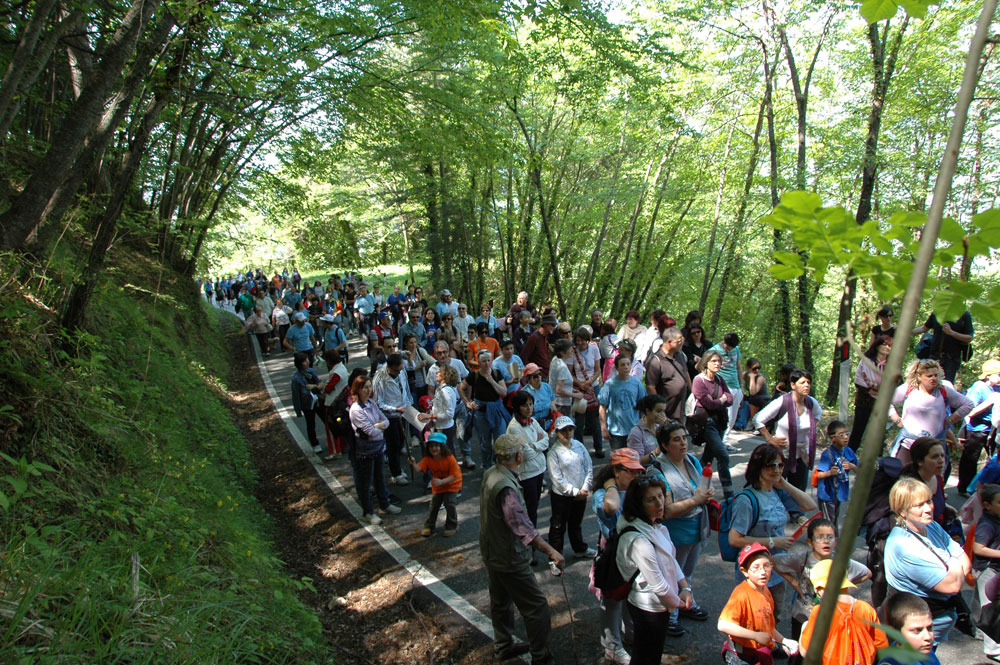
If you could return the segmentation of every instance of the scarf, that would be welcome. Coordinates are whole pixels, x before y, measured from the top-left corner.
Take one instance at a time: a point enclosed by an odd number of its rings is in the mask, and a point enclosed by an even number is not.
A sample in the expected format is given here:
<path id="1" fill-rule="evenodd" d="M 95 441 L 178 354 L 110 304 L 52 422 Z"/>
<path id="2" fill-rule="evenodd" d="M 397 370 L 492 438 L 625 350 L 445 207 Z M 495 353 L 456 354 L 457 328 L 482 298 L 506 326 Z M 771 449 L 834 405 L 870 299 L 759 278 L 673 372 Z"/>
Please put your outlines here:
<path id="1" fill-rule="evenodd" d="M 782 397 L 783 405 L 788 421 L 789 461 L 789 471 L 795 473 L 798 461 L 797 450 L 799 415 L 794 400 L 794 394 L 790 391 Z M 809 457 L 809 468 L 813 466 L 815 459 L 817 422 L 814 412 L 809 406 L 810 397 L 806 396 L 805 405 L 809 415 L 809 431 L 808 435 L 809 441 L 808 453 Z"/>

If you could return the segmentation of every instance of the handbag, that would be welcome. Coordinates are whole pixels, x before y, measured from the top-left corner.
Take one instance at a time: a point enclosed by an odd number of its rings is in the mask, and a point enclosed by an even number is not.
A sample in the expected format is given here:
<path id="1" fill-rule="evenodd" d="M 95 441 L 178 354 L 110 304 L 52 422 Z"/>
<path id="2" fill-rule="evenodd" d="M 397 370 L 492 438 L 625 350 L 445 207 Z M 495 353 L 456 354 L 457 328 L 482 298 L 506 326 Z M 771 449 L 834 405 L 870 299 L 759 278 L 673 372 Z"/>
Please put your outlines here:
<path id="1" fill-rule="evenodd" d="M 597 410 L 599 406 L 596 393 L 591 385 L 591 391 L 583 393 L 586 404 L 584 411 L 590 411 Z M 576 347 L 573 350 L 576 363 L 583 375 L 585 381 L 590 380 L 590 375 Z M 582 413 L 583 411 L 576 411 L 576 404 L 574 404 L 574 412 Z"/>
<path id="2" fill-rule="evenodd" d="M 724 641 L 721 653 L 723 663 L 726 665 L 748 665 L 748 663 L 742 659 L 736 650 L 731 638 L 728 638 Z"/>

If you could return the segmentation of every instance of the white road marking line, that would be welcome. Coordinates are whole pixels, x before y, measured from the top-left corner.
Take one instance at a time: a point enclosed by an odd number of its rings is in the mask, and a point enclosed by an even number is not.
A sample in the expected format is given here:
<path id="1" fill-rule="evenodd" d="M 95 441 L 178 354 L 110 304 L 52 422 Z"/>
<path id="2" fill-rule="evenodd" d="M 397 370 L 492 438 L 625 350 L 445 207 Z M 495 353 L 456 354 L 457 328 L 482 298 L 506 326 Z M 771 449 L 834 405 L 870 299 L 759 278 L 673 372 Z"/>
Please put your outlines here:
<path id="1" fill-rule="evenodd" d="M 294 423 L 296 417 L 293 408 L 284 405 L 273 385 L 257 344 L 252 344 L 257 366 L 274 407 L 299 447 L 321 478 L 361 525 L 371 534 L 382 547 L 389 554 L 425 587 L 492 641 L 494 636 L 490 619 L 415 559 L 381 526 L 361 524 L 362 509 L 351 491 L 347 490 L 315 454 L 310 443 Z"/>

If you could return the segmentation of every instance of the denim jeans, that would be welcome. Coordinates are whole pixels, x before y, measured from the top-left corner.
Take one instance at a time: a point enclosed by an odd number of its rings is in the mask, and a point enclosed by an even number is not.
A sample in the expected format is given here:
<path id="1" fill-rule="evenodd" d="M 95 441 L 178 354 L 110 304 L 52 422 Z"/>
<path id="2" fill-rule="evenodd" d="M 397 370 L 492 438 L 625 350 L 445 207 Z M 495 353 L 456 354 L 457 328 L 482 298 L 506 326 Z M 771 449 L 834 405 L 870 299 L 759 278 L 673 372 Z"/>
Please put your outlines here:
<path id="1" fill-rule="evenodd" d="M 385 509 L 389 507 L 389 493 L 385 483 L 383 470 L 384 460 L 384 453 L 377 453 L 373 455 L 360 455 L 356 457 L 354 471 L 356 490 L 365 515 L 374 513 L 371 497 L 371 491 L 373 487 L 380 508 Z"/>
<path id="2" fill-rule="evenodd" d="M 585 434 L 589 432 L 592 436 L 594 453 L 601 454 L 603 451 L 603 441 L 600 423 L 599 410 L 596 409 L 592 410 L 588 410 L 583 413 L 574 415 L 575 423 L 577 434 L 577 438 L 582 442 Z"/>
<path id="3" fill-rule="evenodd" d="M 458 524 L 456 507 L 457 501 L 455 492 L 433 493 L 427 518 L 423 527 L 433 530 L 435 526 L 437 515 L 442 504 L 444 505 L 446 514 L 445 525 L 445 529 L 456 529 Z"/>
<path id="4" fill-rule="evenodd" d="M 729 467 L 729 454 L 724 444 L 714 418 L 709 417 L 705 423 L 704 434 L 705 442 L 701 462 L 703 466 L 708 463 L 715 462 L 714 469 L 718 474 L 725 494 L 732 494 L 732 480 Z"/>
<path id="5" fill-rule="evenodd" d="M 479 406 L 478 410 L 473 411 L 473 426 L 480 445 L 481 465 L 484 470 L 492 466 L 494 459 L 492 446 L 495 438 L 503 434 L 503 431 L 499 431 L 491 427 L 486 414 L 486 403 L 476 400 Z"/>

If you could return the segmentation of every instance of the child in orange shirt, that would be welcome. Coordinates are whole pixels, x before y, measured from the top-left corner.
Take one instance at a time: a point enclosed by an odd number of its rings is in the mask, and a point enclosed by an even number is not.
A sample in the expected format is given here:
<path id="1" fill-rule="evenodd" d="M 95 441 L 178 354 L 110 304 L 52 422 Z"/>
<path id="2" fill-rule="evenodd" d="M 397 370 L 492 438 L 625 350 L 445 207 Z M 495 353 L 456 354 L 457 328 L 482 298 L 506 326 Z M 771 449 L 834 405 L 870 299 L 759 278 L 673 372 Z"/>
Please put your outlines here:
<path id="1" fill-rule="evenodd" d="M 740 583 L 733 591 L 718 620 L 717 627 L 719 631 L 729 636 L 741 649 L 738 654 L 747 664 L 774 665 L 773 648 L 781 643 L 792 656 L 797 650 L 797 644 L 792 640 L 787 640 L 776 630 L 774 614 L 774 601 L 767 587 L 773 568 L 770 551 L 760 543 L 753 543 L 744 547 L 738 558 L 739 567 L 747 582 Z"/>
<path id="2" fill-rule="evenodd" d="M 841 665 L 848 662 L 857 665 L 874 665 L 877 658 L 877 650 L 889 646 L 885 632 L 875 627 L 880 623 L 875 610 L 870 604 L 849 595 L 848 590 L 856 586 L 846 576 L 842 582 L 836 610 L 825 641 L 822 661 L 823 665 Z M 811 568 L 809 575 L 811 583 L 818 595 L 822 596 L 827 585 L 832 559 L 824 559 Z M 816 605 L 812 608 L 808 621 L 803 628 L 800 639 L 800 649 L 804 657 L 809 646 L 820 606 Z"/>
<path id="3" fill-rule="evenodd" d="M 427 453 L 418 464 L 411 455 L 409 461 L 414 474 L 418 472 L 429 472 L 431 476 L 432 499 L 427 519 L 420 533 L 424 537 L 429 537 L 434 528 L 438 512 L 443 502 L 446 513 L 445 527 L 442 535 L 446 537 L 453 536 L 457 529 L 457 495 L 462 489 L 462 474 L 454 455 L 448 447 L 446 435 L 441 432 L 434 432 L 427 439 Z"/>

